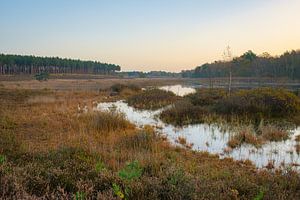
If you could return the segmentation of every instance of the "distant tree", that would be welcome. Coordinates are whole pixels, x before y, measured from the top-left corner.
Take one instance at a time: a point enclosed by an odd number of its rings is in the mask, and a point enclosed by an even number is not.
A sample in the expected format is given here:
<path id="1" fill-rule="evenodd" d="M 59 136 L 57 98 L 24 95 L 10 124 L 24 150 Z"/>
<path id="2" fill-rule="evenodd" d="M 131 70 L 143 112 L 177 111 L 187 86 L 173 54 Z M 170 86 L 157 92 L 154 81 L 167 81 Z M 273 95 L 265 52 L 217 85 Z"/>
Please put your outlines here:
<path id="1" fill-rule="evenodd" d="M 246 60 L 247 60 L 251 62 L 257 58 L 257 55 L 253 52 L 250 50 L 246 52 L 241 56 L 241 57 L 245 59 Z"/>
<path id="2" fill-rule="evenodd" d="M 229 69 L 229 80 L 228 91 L 229 97 L 231 94 L 232 78 L 232 52 L 230 46 L 227 46 L 223 53 L 223 56 L 225 65 L 228 65 Z"/>
<path id="3" fill-rule="evenodd" d="M 36 80 L 41 81 L 47 81 L 49 78 L 49 73 L 47 72 L 42 72 L 35 75 Z"/>
<path id="4" fill-rule="evenodd" d="M 105 63 L 101 63 L 97 61 L 84 61 L 78 60 L 66 59 L 55 57 L 40 57 L 30 56 L 12 55 L 8 55 L 0 54 L 0 75 L 3 74 L 38 74 L 42 72 L 55 73 L 53 74 L 60 73 L 87 73 L 104 74 L 108 74 L 116 72 L 121 70 L 120 66 L 118 65 Z"/>
<path id="5" fill-rule="evenodd" d="M 261 77 L 280 78 L 300 79 L 300 51 L 295 51 L 285 52 L 283 55 L 274 57 L 267 53 L 262 53 L 264 54 L 258 56 L 252 51 L 248 51 L 243 54 L 239 57 L 232 58 L 231 53 L 228 53 L 228 47 L 224 52 L 222 61 L 216 61 L 211 63 L 207 63 L 197 67 L 193 70 L 186 70 L 182 72 L 182 76 L 187 77 L 205 78 L 216 77 L 229 77 L 233 76 L 244 77 Z"/>

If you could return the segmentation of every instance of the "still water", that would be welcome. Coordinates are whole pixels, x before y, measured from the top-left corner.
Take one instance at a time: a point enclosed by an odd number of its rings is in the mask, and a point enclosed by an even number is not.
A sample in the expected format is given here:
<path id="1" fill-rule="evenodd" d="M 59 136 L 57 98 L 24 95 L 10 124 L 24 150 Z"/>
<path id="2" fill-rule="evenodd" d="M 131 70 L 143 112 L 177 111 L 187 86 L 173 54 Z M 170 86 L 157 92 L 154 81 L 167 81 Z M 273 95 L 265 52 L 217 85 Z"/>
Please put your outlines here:
<path id="1" fill-rule="evenodd" d="M 221 157 L 219 158 L 230 157 L 237 160 L 244 160 L 249 159 L 259 168 L 265 167 L 271 160 L 276 167 L 280 167 L 284 164 L 286 166 L 300 164 L 300 157 L 297 153 L 295 147 L 296 144 L 295 137 L 300 134 L 300 128 L 291 131 L 290 139 L 280 142 L 270 142 L 266 143 L 260 148 L 256 148 L 251 145 L 245 144 L 238 148 L 228 151 L 227 143 L 231 135 L 234 134 L 234 130 L 225 128 L 217 125 L 202 124 L 190 125 L 179 128 L 162 122 L 157 116 L 163 109 L 155 110 L 157 111 L 139 110 L 135 109 L 123 101 L 119 101 L 115 102 L 103 103 L 98 104 L 98 109 L 104 111 L 110 111 L 112 107 L 119 112 L 124 113 L 128 120 L 140 127 L 147 125 L 151 125 L 157 128 L 158 131 L 167 136 L 171 143 L 178 145 L 175 141 L 180 137 L 185 137 L 188 143 L 193 144 L 192 149 L 199 151 L 206 151 L 212 153 L 217 154 Z M 178 95 L 184 95 L 196 91 L 192 88 L 177 86 L 168 86 L 161 88 L 173 92 Z"/>
<path id="2" fill-rule="evenodd" d="M 160 89 L 173 92 L 175 94 L 179 96 L 184 96 L 188 94 L 196 92 L 195 88 L 187 86 L 177 85 L 171 85 L 169 86 L 165 86 L 158 88 Z"/>

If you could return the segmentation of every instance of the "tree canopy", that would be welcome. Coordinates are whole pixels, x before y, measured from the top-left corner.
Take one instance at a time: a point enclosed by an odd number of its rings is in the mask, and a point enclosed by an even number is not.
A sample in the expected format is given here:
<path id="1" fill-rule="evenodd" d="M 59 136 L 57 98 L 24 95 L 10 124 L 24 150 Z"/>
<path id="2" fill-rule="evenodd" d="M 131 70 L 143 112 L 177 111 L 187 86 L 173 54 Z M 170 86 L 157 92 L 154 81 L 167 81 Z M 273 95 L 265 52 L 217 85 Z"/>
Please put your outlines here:
<path id="1" fill-rule="evenodd" d="M 54 74 L 61 73 L 85 73 L 104 74 L 108 74 L 112 73 L 116 71 L 120 71 L 121 69 L 119 65 L 97 62 L 99 61 L 86 61 L 71 59 L 55 57 L 40 57 L 32 56 L 14 55 L 10 55 L 0 54 L 0 74 L 35 74 L 43 72 L 54 73 Z"/>
<path id="2" fill-rule="evenodd" d="M 230 61 L 216 61 L 212 63 L 207 63 L 197 67 L 193 70 L 182 71 L 182 76 L 185 77 L 203 78 L 224 77 L 228 77 L 229 73 L 230 67 L 232 68 L 232 75 L 236 77 L 266 77 L 281 78 L 300 79 L 300 50 L 296 51 L 288 51 L 280 56 L 272 57 L 269 53 L 264 53 L 258 56 L 253 51 L 249 50 L 239 57 L 235 57 Z"/>

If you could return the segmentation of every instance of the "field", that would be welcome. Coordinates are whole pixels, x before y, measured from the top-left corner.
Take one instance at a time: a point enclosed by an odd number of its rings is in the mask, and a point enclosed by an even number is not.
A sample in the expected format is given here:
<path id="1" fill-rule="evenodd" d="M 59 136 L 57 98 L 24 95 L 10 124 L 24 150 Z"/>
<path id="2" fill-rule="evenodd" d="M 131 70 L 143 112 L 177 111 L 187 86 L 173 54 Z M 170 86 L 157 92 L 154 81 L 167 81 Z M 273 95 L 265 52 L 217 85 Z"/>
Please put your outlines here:
<path id="1" fill-rule="evenodd" d="M 107 111 L 93 111 L 96 107 L 96 103 L 132 98 L 136 99 L 140 94 L 144 99 L 145 93 L 128 86 L 125 92 L 112 93 L 111 86 L 115 84 L 135 85 L 139 88 L 172 84 L 178 84 L 188 80 L 174 79 L 94 79 L 87 80 L 72 79 L 51 79 L 45 83 L 31 80 L 7 81 L 1 81 L 0 95 L 0 198 L 7 199 L 137 199 L 300 199 L 300 178 L 299 173 L 291 169 L 279 170 L 272 168 L 257 169 L 250 161 L 236 161 L 230 158 L 221 159 L 218 155 L 210 154 L 206 152 L 199 152 L 173 145 L 162 135 L 158 133 L 154 127 L 146 126 L 139 128 L 126 119 L 124 115 L 113 110 Z M 178 142 L 187 146 L 185 138 L 178 138 Z M 175 101 L 183 101 L 179 97 Z M 191 112 L 185 110 L 181 113 Z"/>

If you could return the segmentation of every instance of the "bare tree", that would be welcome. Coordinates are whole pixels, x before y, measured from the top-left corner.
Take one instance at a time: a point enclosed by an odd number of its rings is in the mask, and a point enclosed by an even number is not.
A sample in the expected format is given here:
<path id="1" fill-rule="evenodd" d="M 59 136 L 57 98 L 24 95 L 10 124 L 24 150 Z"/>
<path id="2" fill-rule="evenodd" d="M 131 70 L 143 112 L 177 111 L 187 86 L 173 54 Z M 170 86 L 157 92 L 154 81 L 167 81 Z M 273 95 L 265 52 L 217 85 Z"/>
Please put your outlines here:
<path id="1" fill-rule="evenodd" d="M 229 96 L 231 95 L 232 79 L 232 62 L 231 64 L 232 58 L 232 52 L 230 46 L 227 46 L 223 53 L 223 57 L 225 65 L 228 64 L 229 70 L 229 79 L 228 92 Z"/>

